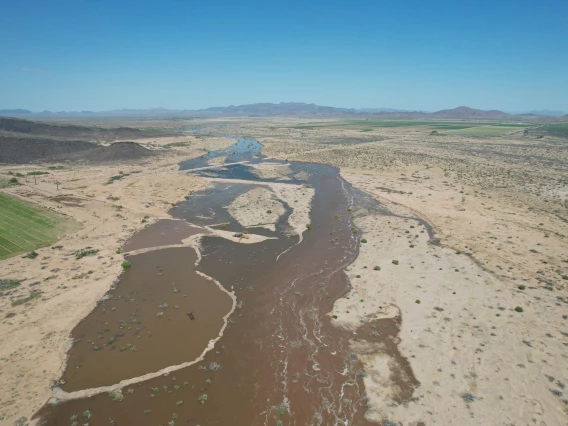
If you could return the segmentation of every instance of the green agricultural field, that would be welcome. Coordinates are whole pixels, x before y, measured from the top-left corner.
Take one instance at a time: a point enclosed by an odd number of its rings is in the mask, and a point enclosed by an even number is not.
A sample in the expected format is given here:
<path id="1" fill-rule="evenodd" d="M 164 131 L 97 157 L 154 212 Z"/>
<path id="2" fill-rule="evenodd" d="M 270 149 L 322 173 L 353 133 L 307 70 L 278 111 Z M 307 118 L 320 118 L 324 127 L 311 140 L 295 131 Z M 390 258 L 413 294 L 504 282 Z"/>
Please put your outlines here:
<path id="1" fill-rule="evenodd" d="M 377 128 L 416 127 L 427 127 L 433 129 L 456 129 L 467 128 L 473 126 L 485 124 L 486 123 L 459 121 L 446 121 L 442 120 L 438 121 L 414 120 L 383 120 L 370 119 L 366 120 L 348 120 L 332 122 L 313 123 L 302 125 L 291 126 L 292 128 L 309 130 L 318 129 L 339 129 L 367 131 Z"/>
<path id="2" fill-rule="evenodd" d="M 550 135 L 560 137 L 568 137 L 568 123 L 563 123 L 559 124 L 551 124 L 542 126 L 535 129 L 539 132 L 543 132 Z"/>
<path id="3" fill-rule="evenodd" d="M 367 119 L 369 120 L 347 120 L 331 122 L 310 123 L 310 124 L 292 126 L 292 128 L 301 130 L 330 129 L 356 130 L 363 132 L 367 132 L 379 129 L 386 128 L 414 127 L 428 132 L 433 130 L 459 134 L 478 135 L 498 135 L 507 133 L 514 130 L 519 130 L 529 126 L 528 125 L 516 123 L 506 123 L 482 121 L 459 120 L 387 120 Z M 475 129 L 481 129 L 476 132 Z"/>
<path id="4" fill-rule="evenodd" d="M 529 125 L 519 126 L 520 125 L 509 126 L 502 124 L 498 124 L 494 125 L 486 125 L 456 130 L 451 130 L 444 132 L 444 134 L 453 135 L 455 134 L 471 136 L 500 136 L 511 132 L 518 131 L 528 126 Z"/>
<path id="5" fill-rule="evenodd" d="M 29 252 L 41 247 L 47 246 L 57 241 L 65 232 L 68 227 L 69 221 L 57 214 L 28 202 L 23 201 L 16 197 L 9 195 L 0 192 L 0 260 L 19 254 Z"/>

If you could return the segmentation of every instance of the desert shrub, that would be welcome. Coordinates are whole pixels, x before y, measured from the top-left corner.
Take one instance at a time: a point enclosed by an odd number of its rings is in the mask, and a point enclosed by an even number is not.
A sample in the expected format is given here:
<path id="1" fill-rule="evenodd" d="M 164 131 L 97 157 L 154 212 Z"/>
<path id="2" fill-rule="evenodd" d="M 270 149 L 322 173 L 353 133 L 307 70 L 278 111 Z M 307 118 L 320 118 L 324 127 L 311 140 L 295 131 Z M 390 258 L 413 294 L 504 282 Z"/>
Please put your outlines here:
<path id="1" fill-rule="evenodd" d="M 525 290 L 526 288 L 526 286 L 524 285 L 519 285 L 518 288 L 520 290 Z"/>
<path id="2" fill-rule="evenodd" d="M 41 292 L 37 291 L 30 293 L 30 295 L 24 298 L 21 298 L 16 300 L 11 303 L 12 306 L 18 306 L 26 303 L 37 298 L 41 295 Z"/>
<path id="3" fill-rule="evenodd" d="M 399 261 L 398 260 L 394 260 L 393 259 L 392 264 L 397 265 L 399 265 Z"/>
<path id="4" fill-rule="evenodd" d="M 114 391 L 109 393 L 109 396 L 113 401 L 118 402 L 122 401 L 124 398 L 124 396 L 119 392 L 114 392 Z"/>
<path id="5" fill-rule="evenodd" d="M 420 304 L 422 302 L 418 299 L 416 299 L 415 303 L 418 304 Z"/>
<path id="6" fill-rule="evenodd" d="M 373 268 L 376 272 L 377 271 L 381 270 L 380 266 L 376 266 Z"/>
<path id="7" fill-rule="evenodd" d="M 282 416 L 284 416 L 286 412 L 286 407 L 284 404 L 280 404 L 274 407 L 273 408 L 277 415 Z"/>
<path id="8" fill-rule="evenodd" d="M 121 264 L 122 268 L 125 270 L 130 269 L 131 267 L 131 263 L 128 261 L 123 261 Z"/>
<path id="9" fill-rule="evenodd" d="M 208 367 L 209 371 L 215 372 L 221 369 L 222 368 L 221 364 L 214 362 L 212 362 Z"/>
<path id="10" fill-rule="evenodd" d="M 77 260 L 87 256 L 90 256 L 95 254 L 99 252 L 99 250 L 97 249 L 93 249 L 90 247 L 85 247 L 87 248 L 77 250 L 75 253 L 75 257 Z"/>
<path id="11" fill-rule="evenodd" d="M 361 239 L 361 243 L 367 243 L 367 239 L 363 239 L 365 238 Z"/>
<path id="12" fill-rule="evenodd" d="M 523 312 L 523 308 L 518 306 L 515 308 L 515 311 L 521 313 Z"/>
<path id="13" fill-rule="evenodd" d="M 13 289 L 18 287 L 19 285 L 20 287 L 20 282 L 16 280 L 0 280 L 0 291 L 3 291 Z"/>

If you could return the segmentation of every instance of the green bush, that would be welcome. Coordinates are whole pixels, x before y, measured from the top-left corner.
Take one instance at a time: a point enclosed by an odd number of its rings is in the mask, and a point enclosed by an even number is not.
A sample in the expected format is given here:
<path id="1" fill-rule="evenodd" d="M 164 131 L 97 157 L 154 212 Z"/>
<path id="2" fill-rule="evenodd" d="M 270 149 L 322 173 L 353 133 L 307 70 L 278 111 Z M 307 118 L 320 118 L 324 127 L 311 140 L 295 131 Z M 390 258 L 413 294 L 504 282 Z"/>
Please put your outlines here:
<path id="1" fill-rule="evenodd" d="M 90 256 L 95 254 L 99 252 L 99 250 L 97 249 L 93 249 L 90 247 L 86 247 L 86 248 L 78 250 L 75 252 L 75 256 L 77 260 L 87 256 Z"/>
<path id="2" fill-rule="evenodd" d="M 397 265 L 399 265 L 399 261 L 398 260 L 394 260 L 393 259 L 392 264 Z"/>
<path id="3" fill-rule="evenodd" d="M 380 271 L 381 270 L 380 266 L 375 266 L 373 269 L 376 271 Z"/>
<path id="4" fill-rule="evenodd" d="M 131 267 L 131 263 L 128 261 L 123 261 L 121 264 L 122 268 L 125 270 L 130 269 Z"/>
<path id="5" fill-rule="evenodd" d="M 367 240 L 363 238 L 362 240 L 361 238 L 361 243 L 367 243 Z"/>
<path id="6" fill-rule="evenodd" d="M 521 313 L 523 312 L 523 308 L 518 306 L 515 308 L 515 311 Z"/>

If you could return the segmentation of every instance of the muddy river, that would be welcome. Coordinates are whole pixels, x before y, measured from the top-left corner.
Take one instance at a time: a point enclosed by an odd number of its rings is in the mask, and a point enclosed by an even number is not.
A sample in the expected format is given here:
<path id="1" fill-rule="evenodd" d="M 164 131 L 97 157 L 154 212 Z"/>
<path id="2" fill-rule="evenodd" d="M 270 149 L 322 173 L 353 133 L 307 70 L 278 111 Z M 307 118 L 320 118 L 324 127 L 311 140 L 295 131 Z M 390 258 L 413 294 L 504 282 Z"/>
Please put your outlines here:
<path id="1" fill-rule="evenodd" d="M 248 232 L 274 237 L 256 244 L 243 244 L 211 235 L 201 236 L 200 261 L 193 247 L 157 249 L 126 257 L 132 264 L 105 298 L 73 331 L 74 344 L 57 394 L 61 400 L 56 404 L 47 404 L 37 415 L 43 425 L 321 425 L 365 425 L 366 400 L 359 361 L 349 349 L 349 339 L 363 339 L 378 343 L 387 338 L 395 353 L 398 321 L 380 320 L 385 333 L 373 333 L 363 328 L 355 334 L 333 326 L 329 313 L 335 301 L 350 289 L 344 270 L 358 256 L 359 232 L 353 225 L 353 216 L 371 210 L 382 212 L 379 204 L 341 179 L 334 167 L 312 164 L 288 163 L 289 176 L 280 181 L 311 186 L 315 191 L 310 213 L 311 227 L 303 233 L 303 241 L 293 234 L 287 220 L 293 208 L 286 204 L 275 230 L 249 228 Z M 223 182 L 208 190 L 193 194 L 170 211 L 171 217 L 187 221 L 187 226 L 153 225 L 126 244 L 130 250 L 178 243 L 195 232 L 194 227 L 224 223 L 229 231 L 242 231 L 242 226 L 228 214 L 227 207 L 236 197 L 270 179 L 261 179 L 253 167 L 245 163 L 192 172 L 208 176 L 239 179 L 239 183 Z M 253 139 L 239 138 L 235 147 L 182 163 L 181 168 L 187 170 L 206 168 L 208 159 L 224 155 L 226 163 L 247 161 L 257 163 L 270 161 L 260 157 L 260 144 Z M 148 373 L 157 377 L 139 379 Z"/>

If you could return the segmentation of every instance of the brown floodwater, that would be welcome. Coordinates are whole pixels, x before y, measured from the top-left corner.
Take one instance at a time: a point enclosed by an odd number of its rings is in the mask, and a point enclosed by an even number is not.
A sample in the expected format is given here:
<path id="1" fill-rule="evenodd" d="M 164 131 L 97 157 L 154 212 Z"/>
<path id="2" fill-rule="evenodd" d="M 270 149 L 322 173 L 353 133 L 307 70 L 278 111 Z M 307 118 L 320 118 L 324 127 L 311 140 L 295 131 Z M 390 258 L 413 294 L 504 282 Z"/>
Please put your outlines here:
<path id="1" fill-rule="evenodd" d="M 202 227 L 192 226 L 185 221 L 168 219 L 162 219 L 147 227 L 129 238 L 124 244 L 122 250 L 124 252 L 128 252 L 143 249 L 171 245 L 182 244 L 183 240 L 193 235 L 206 232 Z"/>
<path id="2" fill-rule="evenodd" d="M 367 339 L 371 342 L 381 342 L 381 337 L 368 336 L 364 329 L 354 333 L 334 327 L 328 314 L 336 300 L 350 289 L 344 270 L 358 255 L 360 231 L 353 227 L 353 205 L 362 195 L 354 192 L 333 167 L 292 163 L 292 173 L 307 170 L 311 174 L 306 183 L 315 189 L 311 215 L 311 226 L 299 245 L 297 236 L 276 232 L 277 238 L 254 244 L 242 244 L 212 236 L 202 237 L 202 258 L 197 269 L 220 282 L 229 291 L 234 291 L 238 303 L 221 338 L 202 362 L 156 378 L 125 387 L 123 401 L 113 401 L 106 393 L 46 406 L 38 414 L 42 425 L 88 424 L 93 425 L 275 425 L 363 425 L 369 422 L 363 417 L 367 407 L 360 363 L 349 348 L 349 339 Z M 195 200 L 182 203 L 169 213 L 187 219 L 222 216 L 228 201 L 219 192 L 209 191 Z M 415 385 L 402 356 L 395 351 L 398 322 L 381 335 L 389 341 L 389 351 L 396 357 L 404 374 L 399 374 L 408 384 L 404 389 L 410 389 Z M 170 334 L 171 340 L 165 340 L 152 351 L 161 362 L 171 350 L 171 344 L 180 335 Z M 210 301 L 204 301 L 195 308 L 186 308 L 201 312 L 209 309 Z M 242 186 L 230 192 L 235 196 L 248 188 Z M 187 325 L 188 318 L 175 318 L 177 322 Z M 411 398 L 411 391 L 404 394 L 400 401 Z M 90 330 L 96 330 L 92 317 L 83 321 L 93 323 Z M 279 223 L 277 230 L 285 228 L 285 223 Z M 111 356 L 104 363 L 114 363 Z M 131 273 L 138 266 L 133 263 Z"/>
<path id="3" fill-rule="evenodd" d="M 198 358 L 211 339 L 216 339 L 224 323 L 223 317 L 230 312 L 233 302 L 230 296 L 214 283 L 195 273 L 193 264 L 198 259 L 193 248 L 169 248 L 126 257 L 132 266 L 122 274 L 118 283 L 87 317 L 76 326 L 72 333 L 74 344 L 69 353 L 68 364 L 62 378 L 65 383 L 60 387 L 67 392 L 117 384 L 122 380 L 136 377 Z M 189 319 L 188 312 L 193 312 L 195 320 Z"/>
<path id="4" fill-rule="evenodd" d="M 402 321 L 402 317 L 400 315 L 394 318 L 373 319 L 360 326 L 357 330 L 356 334 L 353 338 L 354 341 L 363 340 L 369 344 L 369 348 L 373 348 L 377 352 L 383 353 L 389 357 L 390 380 L 395 384 L 390 391 L 391 398 L 398 404 L 402 404 L 412 400 L 414 391 L 420 384 L 414 375 L 409 360 L 401 354 L 398 346 L 400 342 L 399 334 Z"/>

